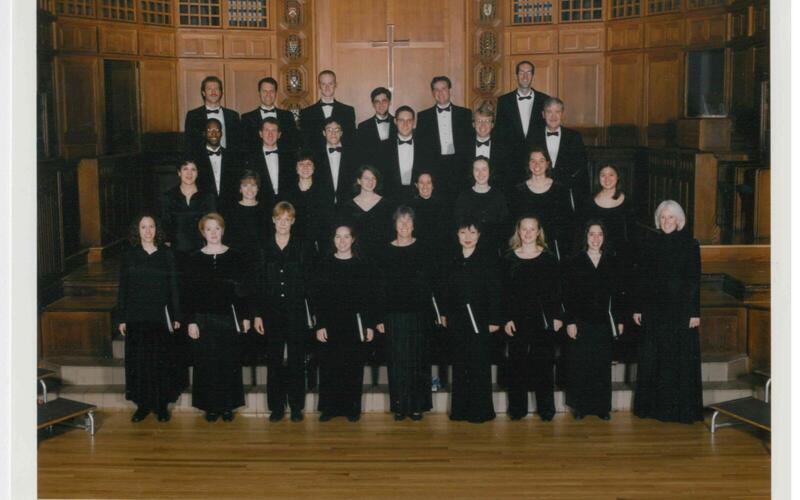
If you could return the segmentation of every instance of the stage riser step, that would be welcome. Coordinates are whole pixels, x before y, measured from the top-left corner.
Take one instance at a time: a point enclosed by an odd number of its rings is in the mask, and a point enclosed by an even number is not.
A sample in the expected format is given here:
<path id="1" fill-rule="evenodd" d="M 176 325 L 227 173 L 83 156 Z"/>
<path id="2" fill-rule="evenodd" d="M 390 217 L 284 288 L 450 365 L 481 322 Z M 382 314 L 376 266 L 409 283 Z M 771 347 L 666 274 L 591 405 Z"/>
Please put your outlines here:
<path id="1" fill-rule="evenodd" d="M 123 386 L 107 386 L 104 391 L 93 391 L 91 386 L 74 386 L 62 388 L 59 396 L 96 405 L 101 409 L 110 410 L 128 409 L 133 412 L 135 405 L 131 402 L 125 400 Z M 752 388 L 735 383 L 728 383 L 731 387 L 725 387 L 726 384 L 712 383 L 709 388 L 704 388 L 702 402 L 706 405 L 754 395 Z M 362 398 L 362 411 L 367 412 L 390 412 L 389 395 L 386 387 L 366 388 Z M 244 414 L 255 415 L 267 415 L 265 386 L 257 386 L 249 389 L 246 395 L 246 405 L 236 411 Z M 612 411 L 630 411 L 632 406 L 633 392 L 631 387 L 625 384 L 615 384 L 616 388 L 612 393 Z M 433 392 L 433 413 L 445 413 L 449 410 L 450 400 L 450 393 L 445 391 Z M 191 406 L 191 393 L 185 392 L 174 406 L 173 410 L 183 412 L 200 412 Z M 494 390 L 493 395 L 494 405 L 496 413 L 505 413 L 507 408 L 507 396 L 504 391 Z M 306 395 L 305 413 L 316 412 L 318 395 L 314 392 Z M 568 411 L 564 401 L 564 392 L 559 390 L 555 394 L 555 405 L 558 412 Z M 535 400 L 532 393 L 529 398 L 529 407 L 535 411 Z"/>
<path id="2" fill-rule="evenodd" d="M 96 385 L 125 384 L 124 361 L 119 358 L 105 359 L 96 361 L 102 366 L 88 365 L 90 361 L 79 365 L 64 364 L 60 368 L 60 378 L 64 384 L 79 385 Z M 727 361 L 714 361 L 702 363 L 702 376 L 704 382 L 720 382 L 734 380 L 739 376 L 748 372 L 747 357 L 740 357 Z M 626 377 L 626 365 L 621 363 L 614 363 L 611 368 L 613 382 L 631 382 L 636 380 L 636 364 L 630 366 Z M 255 384 L 266 384 L 267 378 L 267 370 L 265 366 L 258 366 L 255 370 Z M 253 370 L 249 367 L 243 367 L 243 384 L 253 385 Z M 386 366 L 380 366 L 378 384 L 388 384 L 388 371 Z M 372 367 L 365 367 L 364 374 L 364 384 L 372 383 Z M 496 367 L 492 366 L 492 381 L 496 383 Z M 432 377 L 438 375 L 438 367 L 432 367 Z"/>

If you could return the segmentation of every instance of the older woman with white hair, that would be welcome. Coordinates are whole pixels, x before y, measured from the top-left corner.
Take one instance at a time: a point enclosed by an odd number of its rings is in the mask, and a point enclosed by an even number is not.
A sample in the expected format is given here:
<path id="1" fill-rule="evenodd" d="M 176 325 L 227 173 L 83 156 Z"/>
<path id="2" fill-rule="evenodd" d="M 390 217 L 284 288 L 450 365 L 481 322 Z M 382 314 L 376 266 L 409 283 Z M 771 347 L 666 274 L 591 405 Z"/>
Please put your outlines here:
<path id="1" fill-rule="evenodd" d="M 634 402 L 634 413 L 639 417 L 687 423 L 703 420 L 700 348 L 698 329 L 700 322 L 700 284 L 701 270 L 699 244 L 685 228 L 686 216 L 680 205 L 672 200 L 666 200 L 659 205 L 655 213 L 655 225 L 659 232 L 643 248 L 638 276 L 639 290 L 635 295 L 638 302 L 634 307 L 633 321 L 643 329 L 640 345 L 637 384 Z"/>

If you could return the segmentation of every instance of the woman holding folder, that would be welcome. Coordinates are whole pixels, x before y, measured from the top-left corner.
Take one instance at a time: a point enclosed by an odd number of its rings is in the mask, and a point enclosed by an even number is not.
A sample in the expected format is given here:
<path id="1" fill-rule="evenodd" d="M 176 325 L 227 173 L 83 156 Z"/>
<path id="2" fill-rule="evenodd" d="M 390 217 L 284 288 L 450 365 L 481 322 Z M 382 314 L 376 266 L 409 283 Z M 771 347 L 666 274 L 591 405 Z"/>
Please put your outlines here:
<path id="1" fill-rule="evenodd" d="M 174 332 L 180 325 L 178 320 L 180 316 L 177 273 L 172 251 L 163 244 L 164 235 L 154 216 L 144 215 L 134 219 L 129 239 L 131 246 L 123 256 L 120 270 L 118 304 L 119 323 L 118 330 L 125 338 L 125 357 L 126 399 L 133 401 L 138 407 L 131 419 L 135 423 L 143 420 L 151 412 L 156 412 L 159 421 L 165 422 L 170 419 L 168 404 L 176 401 L 186 384 L 186 369 L 177 360 Z"/>
<path id="2" fill-rule="evenodd" d="M 577 254 L 566 262 L 564 268 L 564 302 L 567 333 L 571 341 L 568 352 L 567 405 L 571 407 L 577 420 L 587 415 L 596 415 L 604 420 L 610 419 L 611 403 L 611 371 L 613 339 L 624 331 L 622 322 L 624 302 L 623 274 L 619 262 L 613 254 L 604 250 L 605 228 L 601 222 L 595 220 L 587 222 L 584 233 L 585 250 Z"/>
<path id="3" fill-rule="evenodd" d="M 233 420 L 235 408 L 244 405 L 240 335 L 247 332 L 250 325 L 244 284 L 248 269 L 243 264 L 243 256 L 237 250 L 221 244 L 226 222 L 218 213 L 210 213 L 201 218 L 198 227 L 206 242 L 204 247 L 190 255 L 186 274 L 188 283 L 186 289 L 190 291 L 186 301 L 186 319 L 189 337 L 193 340 L 193 353 L 194 357 L 192 405 L 206 412 L 205 419 L 212 423 L 220 417 L 227 422 Z"/>
<path id="4" fill-rule="evenodd" d="M 510 366 L 508 396 L 508 415 L 513 420 L 520 420 L 528 414 L 528 399 L 529 381 L 533 379 L 537 411 L 542 421 L 551 421 L 555 413 L 554 396 L 554 376 L 555 334 L 561 327 L 559 264 L 555 257 L 547 248 L 545 234 L 536 216 L 524 216 L 517 221 L 515 232 L 510 241 L 510 251 L 504 257 L 504 282 L 508 321 L 504 329 L 509 341 L 509 354 Z"/>
<path id="5" fill-rule="evenodd" d="M 319 400 L 320 421 L 324 422 L 338 416 L 345 416 L 351 423 L 360 420 L 365 351 L 365 344 L 372 341 L 380 289 L 377 285 L 377 273 L 369 260 L 363 259 L 355 252 L 354 245 L 356 240 L 351 226 L 340 223 L 335 229 L 334 242 L 335 252 L 323 258 L 315 274 L 312 296 L 317 322 L 316 327 L 316 338 L 320 345 L 320 367 Z"/>
<path id="6" fill-rule="evenodd" d="M 494 254 L 489 251 L 482 253 L 476 249 L 481 233 L 480 222 L 465 218 L 457 224 L 461 250 L 448 266 L 441 308 L 441 320 L 453 337 L 453 376 L 450 420 L 478 423 L 492 420 L 496 417 L 492 397 L 491 364 L 491 336 L 499 333 L 501 322 L 501 287 Z"/>

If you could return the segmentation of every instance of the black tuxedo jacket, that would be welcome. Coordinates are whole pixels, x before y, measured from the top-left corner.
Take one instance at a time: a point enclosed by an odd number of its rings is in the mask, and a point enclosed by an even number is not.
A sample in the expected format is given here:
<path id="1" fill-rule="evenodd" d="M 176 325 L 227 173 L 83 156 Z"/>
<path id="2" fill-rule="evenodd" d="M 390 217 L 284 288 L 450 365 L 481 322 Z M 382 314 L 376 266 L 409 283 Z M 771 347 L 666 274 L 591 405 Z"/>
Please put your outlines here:
<path id="1" fill-rule="evenodd" d="M 275 204 L 280 201 L 286 200 L 290 190 L 296 186 L 298 181 L 296 172 L 295 153 L 282 150 L 279 145 L 278 152 L 278 178 L 277 195 L 275 192 L 267 167 L 266 159 L 262 148 L 249 156 L 247 162 L 247 168 L 258 173 L 261 180 L 261 184 L 257 199 L 261 202 L 265 203 L 269 208 L 270 213 Z"/>
<path id="2" fill-rule="evenodd" d="M 434 184 L 445 197 L 452 195 L 471 185 L 463 170 L 465 164 L 470 162 L 474 153 L 472 114 L 469 109 L 451 104 L 452 108 L 451 115 L 455 154 L 450 157 L 441 155 L 441 150 L 436 105 L 426 109 L 418 113 L 417 124 L 414 135 L 429 149 L 432 160 L 435 164 L 433 169 L 434 177 Z"/>
<path id="3" fill-rule="evenodd" d="M 524 135 L 522 121 L 517 102 L 517 91 L 515 90 L 499 97 L 497 102 L 496 121 L 496 128 L 511 146 L 516 147 L 520 145 L 529 145 L 533 144 L 531 140 L 535 131 L 546 125 L 542 114 L 545 100 L 549 98 L 550 96 L 534 89 L 534 101 L 528 126 L 528 133 L 527 137 Z"/>
<path id="4" fill-rule="evenodd" d="M 388 159 L 388 148 L 393 138 L 396 138 L 397 132 L 396 126 L 394 122 L 394 116 L 389 115 L 389 133 L 386 141 L 381 141 L 379 136 L 377 124 L 373 116 L 359 124 L 356 133 L 356 144 L 359 157 L 359 165 L 367 164 L 372 165 L 382 171 L 386 166 Z"/>
<path id="5" fill-rule="evenodd" d="M 382 180 L 380 192 L 394 203 L 409 203 L 415 192 L 413 182 L 421 172 L 431 172 L 431 157 L 430 150 L 414 136 L 413 140 L 414 156 L 412 167 L 412 182 L 410 186 L 402 186 L 399 160 L 397 136 L 396 134 L 387 140 L 388 144 L 384 149 L 386 153 L 386 160 L 385 167 L 381 170 Z"/>
<path id="6" fill-rule="evenodd" d="M 316 103 L 301 110 L 300 113 L 300 128 L 303 138 L 304 146 L 313 150 L 322 147 L 326 142 L 323 134 L 324 122 L 326 119 L 322 107 L 322 101 L 317 101 Z M 334 100 L 331 117 L 336 119 L 339 123 L 343 130 L 342 143 L 351 145 L 355 145 L 355 111 L 353 107 Z"/>
<path id="7" fill-rule="evenodd" d="M 591 189 L 588 162 L 585 148 L 581 134 L 577 131 L 561 126 L 559 137 L 560 141 L 557 158 L 551 158 L 552 169 L 551 173 L 554 179 L 562 184 L 570 190 L 574 199 L 575 207 L 582 206 L 590 195 Z M 546 126 L 541 127 L 533 132 L 533 144 L 547 149 L 546 140 Z"/>
<path id="8" fill-rule="evenodd" d="M 502 137 L 493 130 L 490 140 L 490 164 L 491 168 L 490 185 L 501 190 L 508 195 L 516 184 L 524 180 L 521 173 L 514 170 L 515 166 L 518 170 L 523 170 L 519 165 L 515 165 L 511 160 L 511 155 L 507 144 L 503 141 Z M 472 176 L 472 161 L 476 156 L 476 149 L 475 144 L 477 140 L 477 136 L 473 131 L 473 136 L 471 150 L 472 154 L 470 159 L 465 165 L 465 174 L 469 176 L 471 181 L 475 182 Z"/>
<path id="9" fill-rule="evenodd" d="M 242 115 L 241 119 L 242 141 L 243 148 L 249 154 L 254 153 L 261 149 L 263 141 L 259 134 L 262 121 L 260 107 Z M 301 141 L 294 117 L 293 112 L 275 108 L 281 132 L 281 136 L 278 142 L 279 149 L 283 151 L 294 153 L 301 145 Z"/>
<path id="10" fill-rule="evenodd" d="M 206 124 L 208 117 L 206 112 L 205 105 L 204 105 L 187 112 L 185 119 L 185 151 L 190 154 L 200 150 L 204 149 L 205 137 L 204 138 Z M 235 152 L 240 151 L 241 146 L 240 139 L 241 134 L 240 125 L 240 119 L 239 115 L 236 111 L 222 107 L 222 112 L 224 116 L 224 127 L 223 134 L 225 138 L 227 150 Z M 213 113 L 211 116 L 216 117 Z"/>
<path id="11" fill-rule="evenodd" d="M 328 157 L 327 146 L 320 147 L 316 148 L 315 161 L 314 183 L 319 184 L 323 199 L 326 204 L 339 203 L 351 199 L 354 195 L 353 187 L 356 179 L 358 168 L 357 155 L 352 146 L 343 145 L 339 169 L 338 181 L 335 187 L 333 183 L 333 177 Z"/>
<path id="12" fill-rule="evenodd" d="M 217 189 L 210 160 L 205 147 L 203 147 L 194 155 L 198 171 L 197 185 L 199 190 L 215 194 L 218 210 L 238 201 L 240 197 L 239 189 L 240 185 L 240 178 L 242 170 L 239 156 L 226 148 L 221 148 L 222 154 L 220 187 L 219 192 Z"/>

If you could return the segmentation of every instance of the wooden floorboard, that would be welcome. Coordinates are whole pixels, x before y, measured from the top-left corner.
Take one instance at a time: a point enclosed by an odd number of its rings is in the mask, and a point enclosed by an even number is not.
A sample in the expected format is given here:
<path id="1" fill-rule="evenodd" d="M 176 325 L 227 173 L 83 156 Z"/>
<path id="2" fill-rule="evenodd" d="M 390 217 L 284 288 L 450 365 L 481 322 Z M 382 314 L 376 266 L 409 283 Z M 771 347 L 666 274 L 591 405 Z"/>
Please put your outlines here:
<path id="1" fill-rule="evenodd" d="M 713 437 L 705 424 L 681 425 L 639 419 L 626 412 L 613 414 L 609 423 L 590 416 L 579 422 L 561 413 L 549 424 L 534 418 L 512 423 L 502 414 L 496 421 L 480 425 L 450 422 L 445 415 L 432 415 L 419 422 L 394 422 L 388 414 L 366 414 L 358 424 L 339 419 L 322 424 L 310 413 L 302 423 L 282 422 L 272 425 L 263 418 L 237 417 L 233 423 L 206 423 L 200 415 L 176 414 L 168 424 L 160 424 L 151 416 L 140 424 L 129 423 L 129 413 L 106 413 L 100 417 L 98 433 L 93 439 L 81 430 L 70 430 L 39 442 L 39 498 L 425 498 L 690 499 L 766 499 L 770 493 L 770 455 L 758 432 L 736 427 L 720 429 Z"/>

